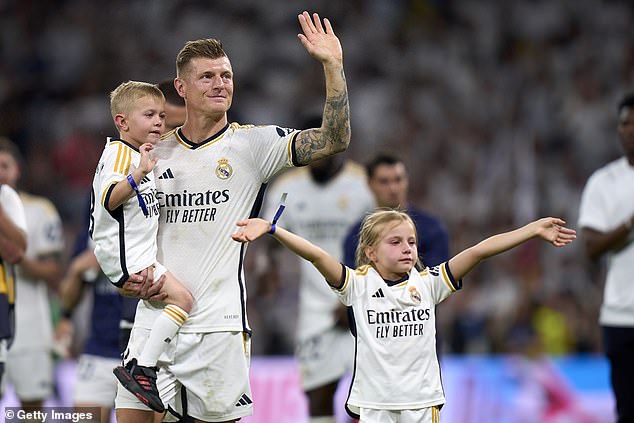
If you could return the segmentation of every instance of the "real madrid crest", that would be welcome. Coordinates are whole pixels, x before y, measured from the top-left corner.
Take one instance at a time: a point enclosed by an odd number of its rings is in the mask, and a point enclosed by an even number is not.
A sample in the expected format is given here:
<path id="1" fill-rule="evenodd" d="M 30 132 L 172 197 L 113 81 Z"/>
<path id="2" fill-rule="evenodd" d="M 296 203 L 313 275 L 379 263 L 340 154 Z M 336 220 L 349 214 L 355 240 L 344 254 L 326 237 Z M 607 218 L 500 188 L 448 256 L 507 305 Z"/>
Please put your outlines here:
<path id="1" fill-rule="evenodd" d="M 421 295 L 418 291 L 416 287 L 412 286 L 410 286 L 409 289 L 410 296 L 413 302 L 417 304 L 420 304 L 421 302 Z"/>
<path id="2" fill-rule="evenodd" d="M 215 173 L 218 178 L 225 180 L 231 177 L 233 171 L 231 166 L 226 158 L 221 158 L 223 159 L 218 160 L 218 165 L 215 170 Z"/>

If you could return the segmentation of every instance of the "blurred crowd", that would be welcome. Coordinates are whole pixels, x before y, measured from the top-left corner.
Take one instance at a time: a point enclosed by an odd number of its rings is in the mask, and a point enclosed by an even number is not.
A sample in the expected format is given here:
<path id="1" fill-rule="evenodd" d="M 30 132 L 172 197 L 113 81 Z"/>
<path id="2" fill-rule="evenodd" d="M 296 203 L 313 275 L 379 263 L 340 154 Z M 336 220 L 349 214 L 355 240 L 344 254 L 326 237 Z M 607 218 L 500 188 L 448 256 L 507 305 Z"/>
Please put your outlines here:
<path id="1" fill-rule="evenodd" d="M 27 161 L 21 187 L 51 199 L 62 215 L 67 240 L 73 240 L 84 225 L 89 188 L 105 137 L 116 133 L 109 111 L 108 92 L 127 79 L 157 82 L 175 75 L 174 57 L 186 40 L 211 37 L 221 38 L 234 66 L 236 91 L 229 119 L 243 123 L 277 123 L 293 127 L 323 104 L 323 78 L 319 67 L 303 50 L 296 37 L 298 13 L 304 9 L 317 11 L 334 22 L 343 46 L 352 112 L 352 142 L 346 156 L 362 163 L 380 150 L 397 152 L 405 161 L 410 172 L 411 198 L 417 206 L 441 218 L 450 233 L 450 249 L 453 254 L 485 237 L 544 215 L 559 215 L 575 228 L 582 186 L 592 171 L 620 155 L 616 132 L 616 104 L 623 94 L 634 89 L 634 12 L 629 1 L 571 0 L 415 0 L 289 1 L 115 0 L 111 2 L 7 0 L 0 7 L 0 133 L 18 143 Z M 600 351 L 597 316 L 601 298 L 601 265 L 584 260 L 581 244 L 553 252 L 534 242 L 483 264 L 464 281 L 464 290 L 439 307 L 439 331 L 445 353 L 494 353 L 559 354 Z M 292 354 L 297 289 L 295 264 L 287 266 L 283 283 L 273 291 L 258 287 L 257 263 L 250 261 L 250 320 L 255 329 L 254 354 Z"/>

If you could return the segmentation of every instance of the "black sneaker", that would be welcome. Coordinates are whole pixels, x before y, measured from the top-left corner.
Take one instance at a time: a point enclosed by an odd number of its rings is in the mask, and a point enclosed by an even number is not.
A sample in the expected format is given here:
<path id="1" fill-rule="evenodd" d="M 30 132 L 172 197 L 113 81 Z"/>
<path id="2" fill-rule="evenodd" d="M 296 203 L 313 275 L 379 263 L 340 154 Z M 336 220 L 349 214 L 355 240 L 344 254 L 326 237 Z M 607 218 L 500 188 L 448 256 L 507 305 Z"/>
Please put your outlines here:
<path id="1" fill-rule="evenodd" d="M 153 367 L 139 366 L 136 359 L 132 359 L 125 367 L 121 366 L 116 367 L 113 372 L 123 387 L 132 393 L 147 406 L 157 412 L 163 412 L 165 408 L 160 398 L 156 384 L 157 374 L 157 368 Z"/>

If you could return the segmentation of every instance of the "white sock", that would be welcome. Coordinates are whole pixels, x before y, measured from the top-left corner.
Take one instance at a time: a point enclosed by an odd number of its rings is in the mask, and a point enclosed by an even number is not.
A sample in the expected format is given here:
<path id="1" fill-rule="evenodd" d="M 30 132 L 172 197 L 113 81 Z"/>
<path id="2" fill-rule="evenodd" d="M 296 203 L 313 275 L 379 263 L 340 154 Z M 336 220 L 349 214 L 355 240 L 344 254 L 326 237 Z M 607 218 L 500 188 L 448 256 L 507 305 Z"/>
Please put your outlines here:
<path id="1" fill-rule="evenodd" d="M 138 365 L 150 367 L 156 366 L 159 356 L 164 350 L 166 344 L 169 343 L 174 336 L 188 317 L 188 313 L 183 310 L 179 307 L 175 305 L 170 304 L 165 306 L 162 313 L 153 324 L 148 340 L 142 352 L 138 358 Z"/>

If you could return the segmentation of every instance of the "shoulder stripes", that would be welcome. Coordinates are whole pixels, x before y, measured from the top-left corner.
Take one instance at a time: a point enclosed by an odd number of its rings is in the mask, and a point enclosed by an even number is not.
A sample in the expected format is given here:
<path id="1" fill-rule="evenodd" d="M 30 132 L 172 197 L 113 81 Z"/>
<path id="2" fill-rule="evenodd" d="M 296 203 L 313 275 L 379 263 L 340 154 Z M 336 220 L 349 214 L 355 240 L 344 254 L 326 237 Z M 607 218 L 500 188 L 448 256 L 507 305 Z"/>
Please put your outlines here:
<path id="1" fill-rule="evenodd" d="M 111 141 L 113 145 L 116 145 L 117 151 L 115 162 L 112 171 L 121 174 L 125 174 L 129 173 L 129 171 L 132 159 L 132 148 L 122 142 L 118 141 Z"/>

